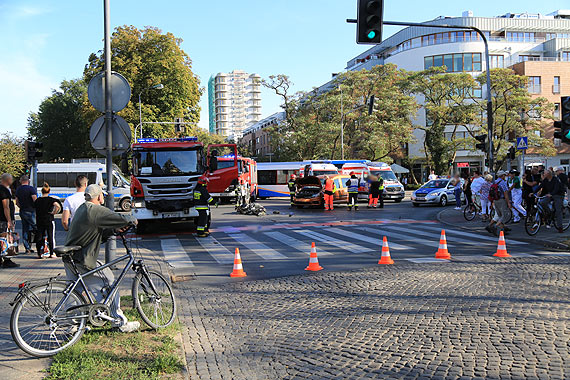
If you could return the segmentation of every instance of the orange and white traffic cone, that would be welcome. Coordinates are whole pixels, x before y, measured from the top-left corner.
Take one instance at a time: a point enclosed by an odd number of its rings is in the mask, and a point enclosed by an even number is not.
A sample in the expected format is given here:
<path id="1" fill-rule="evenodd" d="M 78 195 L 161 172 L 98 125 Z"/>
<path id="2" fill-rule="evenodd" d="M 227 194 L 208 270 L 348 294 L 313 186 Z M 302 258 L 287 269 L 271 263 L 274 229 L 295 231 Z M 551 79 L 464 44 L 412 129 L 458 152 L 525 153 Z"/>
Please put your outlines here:
<path id="1" fill-rule="evenodd" d="M 448 251 L 446 237 L 445 232 L 446 231 L 442 230 L 439 245 L 438 250 L 435 255 L 436 260 L 437 259 L 451 259 L 451 255 Z"/>
<path id="2" fill-rule="evenodd" d="M 235 248 L 235 254 L 233 270 L 231 274 L 230 273 L 230 277 L 245 277 L 247 276 L 243 269 L 239 248 Z"/>
<path id="3" fill-rule="evenodd" d="M 378 263 L 379 264 L 394 264 L 394 262 L 391 258 L 388 243 L 387 238 L 385 235 L 383 238 L 383 244 L 381 254 L 381 258 Z"/>
<path id="4" fill-rule="evenodd" d="M 503 258 L 512 257 L 511 255 L 507 253 L 506 244 L 504 234 L 502 230 L 501 229 L 498 243 L 498 247 L 496 253 L 492 256 Z"/>
<path id="5" fill-rule="evenodd" d="M 305 269 L 305 270 L 312 271 L 319 271 L 323 269 L 324 268 L 319 265 L 315 244 L 316 243 L 312 242 L 310 255 L 309 264 Z"/>

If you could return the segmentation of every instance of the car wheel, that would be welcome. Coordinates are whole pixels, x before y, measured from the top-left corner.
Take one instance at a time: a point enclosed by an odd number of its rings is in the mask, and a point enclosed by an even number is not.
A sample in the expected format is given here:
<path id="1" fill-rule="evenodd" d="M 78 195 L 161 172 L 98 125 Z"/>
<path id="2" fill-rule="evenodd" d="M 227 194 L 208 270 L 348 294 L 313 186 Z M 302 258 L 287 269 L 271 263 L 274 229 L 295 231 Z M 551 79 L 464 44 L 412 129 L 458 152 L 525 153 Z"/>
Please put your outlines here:
<path id="1" fill-rule="evenodd" d="M 443 207 L 447 205 L 448 204 L 448 200 L 446 195 L 442 195 L 439 202 L 439 205 Z"/>
<path id="2" fill-rule="evenodd" d="M 131 210 L 132 205 L 131 200 L 130 198 L 125 198 L 121 200 L 119 204 L 120 209 L 124 212 L 130 212 Z"/>
<path id="3" fill-rule="evenodd" d="M 415 207 L 419 207 L 419 204 L 414 202 L 412 202 L 413 206 Z"/>

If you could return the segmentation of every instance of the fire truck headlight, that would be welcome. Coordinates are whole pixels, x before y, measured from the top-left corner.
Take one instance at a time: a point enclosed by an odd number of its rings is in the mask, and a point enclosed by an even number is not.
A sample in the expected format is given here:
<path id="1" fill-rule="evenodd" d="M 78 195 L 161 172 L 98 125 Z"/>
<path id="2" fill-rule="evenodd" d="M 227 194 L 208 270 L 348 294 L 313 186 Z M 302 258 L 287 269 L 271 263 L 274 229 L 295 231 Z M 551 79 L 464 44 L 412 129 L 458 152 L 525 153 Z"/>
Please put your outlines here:
<path id="1" fill-rule="evenodd" d="M 143 203 L 144 202 L 134 202 L 133 205 L 134 208 L 142 208 L 144 206 Z"/>

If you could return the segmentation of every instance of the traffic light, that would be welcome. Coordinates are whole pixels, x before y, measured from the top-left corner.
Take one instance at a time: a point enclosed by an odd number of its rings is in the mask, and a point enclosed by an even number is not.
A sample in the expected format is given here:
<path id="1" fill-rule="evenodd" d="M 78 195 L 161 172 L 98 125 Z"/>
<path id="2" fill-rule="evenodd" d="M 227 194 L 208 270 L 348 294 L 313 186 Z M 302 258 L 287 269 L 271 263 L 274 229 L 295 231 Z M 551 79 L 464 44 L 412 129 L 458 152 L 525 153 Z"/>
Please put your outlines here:
<path id="1" fill-rule="evenodd" d="M 35 163 L 37 159 L 42 157 L 44 155 L 43 154 L 39 149 L 43 148 L 43 143 L 39 142 L 35 142 L 30 140 L 26 140 L 25 143 L 25 153 L 26 159 L 28 163 Z"/>
<path id="2" fill-rule="evenodd" d="M 516 150 L 514 146 L 511 146 L 509 149 L 508 153 L 508 157 L 510 160 L 514 160 L 515 158 Z"/>
<path id="3" fill-rule="evenodd" d="M 478 141 L 479 141 L 479 143 L 475 145 L 475 148 L 481 151 L 486 152 L 488 151 L 487 138 L 488 135 L 486 134 L 482 134 L 484 135 L 479 135 L 474 138 Z"/>
<path id="4" fill-rule="evenodd" d="M 561 97 L 561 121 L 554 121 L 554 129 L 555 127 L 554 137 L 560 139 L 562 143 L 570 144 L 570 96 Z"/>
<path id="5" fill-rule="evenodd" d="M 357 44 L 379 44 L 382 40 L 383 7 L 383 0 L 358 0 L 357 21 Z"/>
<path id="6" fill-rule="evenodd" d="M 373 95 L 371 95 L 368 102 L 368 114 L 369 116 L 372 115 L 374 107 L 374 102 L 375 96 Z"/>

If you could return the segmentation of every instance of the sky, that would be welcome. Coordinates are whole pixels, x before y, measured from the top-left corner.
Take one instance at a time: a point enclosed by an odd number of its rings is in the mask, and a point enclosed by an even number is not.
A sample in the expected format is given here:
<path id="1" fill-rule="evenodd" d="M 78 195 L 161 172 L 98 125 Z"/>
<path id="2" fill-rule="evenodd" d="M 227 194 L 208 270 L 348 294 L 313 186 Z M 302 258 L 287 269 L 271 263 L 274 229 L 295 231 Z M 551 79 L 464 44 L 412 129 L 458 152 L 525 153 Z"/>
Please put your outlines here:
<path id="1" fill-rule="evenodd" d="M 211 1 L 190 0 L 111 0 L 111 26 L 132 25 L 137 27 L 154 26 L 183 39 L 182 48 L 192 59 L 194 73 L 198 75 L 204 88 L 212 74 L 240 69 L 266 77 L 273 74 L 287 74 L 294 83 L 294 91 L 309 90 L 326 82 L 331 78 L 331 74 L 345 69 L 347 61 L 369 47 L 355 43 L 356 25 L 345 23 L 345 19 L 356 17 L 356 0 L 224 0 Z M 11 132 L 17 136 L 25 137 L 29 112 L 36 112 L 41 101 L 57 88 L 61 81 L 80 77 L 89 55 L 103 48 L 103 0 L 0 0 L 0 133 Z M 567 0 L 542 2 L 526 0 L 482 0 L 477 2 L 408 0 L 404 1 L 386 0 L 384 7 L 384 20 L 418 22 L 431 20 L 439 16 L 461 16 L 462 11 L 473 10 L 474 16 L 491 17 L 511 12 L 549 13 L 555 10 L 568 8 Z M 280 98 L 263 88 L 262 93 L 262 118 L 280 110 Z M 208 127 L 207 92 L 203 93 L 201 103 L 200 127 Z M 387 37 L 400 29 L 386 26 L 382 33 Z"/>

